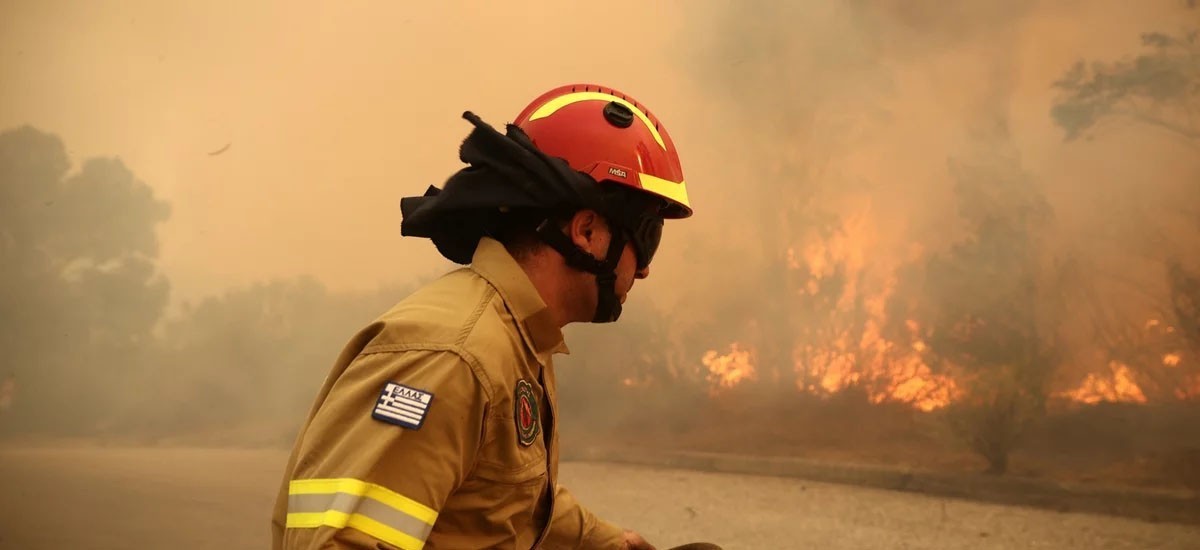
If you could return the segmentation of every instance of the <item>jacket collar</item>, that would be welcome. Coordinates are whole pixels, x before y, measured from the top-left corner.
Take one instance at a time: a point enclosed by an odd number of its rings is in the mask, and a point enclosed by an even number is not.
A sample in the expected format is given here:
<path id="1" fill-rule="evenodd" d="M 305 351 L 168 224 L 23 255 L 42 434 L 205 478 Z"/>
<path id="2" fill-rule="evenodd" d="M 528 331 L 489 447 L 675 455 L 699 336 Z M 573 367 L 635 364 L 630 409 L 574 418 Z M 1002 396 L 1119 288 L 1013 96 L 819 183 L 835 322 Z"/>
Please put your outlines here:
<path id="1" fill-rule="evenodd" d="M 489 237 L 483 237 L 478 244 L 472 259 L 471 269 L 489 282 L 497 291 L 517 321 L 522 337 L 527 345 L 533 350 L 543 365 L 549 365 L 551 355 L 556 353 L 569 354 L 562 331 L 555 321 L 537 289 L 522 268 L 501 243 Z"/>

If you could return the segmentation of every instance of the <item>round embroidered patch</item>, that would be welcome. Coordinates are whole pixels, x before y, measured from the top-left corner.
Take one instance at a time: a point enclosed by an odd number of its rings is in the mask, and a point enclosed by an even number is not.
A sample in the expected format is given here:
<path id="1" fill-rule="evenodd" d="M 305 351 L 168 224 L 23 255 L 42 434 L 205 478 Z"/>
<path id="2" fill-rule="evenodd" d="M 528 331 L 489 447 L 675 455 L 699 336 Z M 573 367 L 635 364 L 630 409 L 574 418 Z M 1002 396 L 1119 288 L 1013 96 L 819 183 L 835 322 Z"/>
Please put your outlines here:
<path id="1" fill-rule="evenodd" d="M 540 431 L 539 413 L 537 400 L 530 383 L 525 380 L 519 380 L 515 390 L 514 409 L 514 415 L 519 443 L 525 446 L 532 445 Z"/>

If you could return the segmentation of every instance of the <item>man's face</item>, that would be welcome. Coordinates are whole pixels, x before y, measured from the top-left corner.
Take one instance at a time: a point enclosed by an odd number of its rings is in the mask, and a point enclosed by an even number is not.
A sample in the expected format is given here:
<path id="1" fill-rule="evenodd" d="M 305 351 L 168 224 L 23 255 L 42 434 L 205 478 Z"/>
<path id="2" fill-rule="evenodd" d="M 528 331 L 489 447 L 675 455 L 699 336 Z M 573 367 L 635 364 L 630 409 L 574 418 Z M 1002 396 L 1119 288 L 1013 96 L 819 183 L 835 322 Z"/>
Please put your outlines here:
<path id="1" fill-rule="evenodd" d="M 595 214 L 582 214 L 577 216 L 575 222 L 571 224 L 574 231 L 572 236 L 577 244 L 590 252 L 594 258 L 603 260 L 607 255 L 612 236 L 610 226 L 604 218 Z M 650 268 L 646 266 L 641 269 L 638 268 L 638 259 L 635 246 L 628 239 L 623 249 L 615 270 L 616 280 L 613 288 L 621 303 L 625 302 L 635 281 L 648 277 Z M 590 297 L 590 308 L 595 309 L 595 295 L 592 289 L 586 294 Z M 593 288 L 593 283 L 589 283 L 588 288 Z"/>
<path id="2" fill-rule="evenodd" d="M 617 278 L 615 286 L 616 293 L 623 305 L 636 279 L 643 279 L 647 277 L 649 273 L 649 265 L 639 270 L 637 266 L 637 256 L 633 245 L 627 242 L 622 253 L 622 255 L 616 269 L 616 274 Z"/>

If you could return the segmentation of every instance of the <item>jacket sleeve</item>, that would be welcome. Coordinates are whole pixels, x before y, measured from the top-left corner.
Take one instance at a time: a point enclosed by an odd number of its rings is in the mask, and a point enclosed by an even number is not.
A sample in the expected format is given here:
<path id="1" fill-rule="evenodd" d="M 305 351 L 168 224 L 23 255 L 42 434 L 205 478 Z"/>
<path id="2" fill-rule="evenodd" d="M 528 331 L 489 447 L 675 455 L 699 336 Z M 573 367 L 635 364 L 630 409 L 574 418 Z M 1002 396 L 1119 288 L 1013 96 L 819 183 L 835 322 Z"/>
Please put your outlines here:
<path id="1" fill-rule="evenodd" d="M 359 354 L 335 383 L 314 414 L 299 444 L 296 465 L 288 486 L 284 549 L 421 549 L 446 499 L 462 482 L 473 465 L 481 441 L 488 400 L 487 389 L 479 383 L 469 364 L 450 351 L 403 351 Z"/>
<path id="2" fill-rule="evenodd" d="M 554 513 L 546 540 L 546 546 L 550 548 L 568 548 L 582 550 L 610 550 L 619 548 L 623 537 L 624 529 L 598 518 L 579 503 L 567 489 L 561 485 L 556 487 Z"/>

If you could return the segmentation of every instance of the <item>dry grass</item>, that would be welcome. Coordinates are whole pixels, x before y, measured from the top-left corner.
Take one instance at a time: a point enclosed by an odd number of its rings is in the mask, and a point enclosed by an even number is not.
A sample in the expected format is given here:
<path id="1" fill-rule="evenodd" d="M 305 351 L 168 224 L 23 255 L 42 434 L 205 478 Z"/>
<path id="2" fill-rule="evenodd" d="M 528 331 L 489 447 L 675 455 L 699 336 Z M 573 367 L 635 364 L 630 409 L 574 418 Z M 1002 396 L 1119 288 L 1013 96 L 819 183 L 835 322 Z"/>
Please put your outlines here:
<path id="1" fill-rule="evenodd" d="M 948 429 L 944 418 L 899 404 L 868 405 L 863 395 L 847 392 L 826 399 L 804 398 L 791 393 L 731 393 L 714 398 L 702 394 L 684 395 L 677 391 L 670 397 L 656 399 L 651 391 L 640 397 L 633 391 L 623 407 L 615 407 L 602 416 L 586 410 L 568 410 L 562 425 L 566 446 L 618 445 L 661 450 L 682 450 L 778 456 L 885 465 L 948 472 L 983 472 L 988 465 Z M 1075 483 L 1200 491 L 1200 414 L 1200 402 L 1155 407 L 1107 404 L 1053 411 L 1032 425 L 1011 457 L 1009 476 Z"/>

